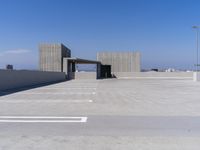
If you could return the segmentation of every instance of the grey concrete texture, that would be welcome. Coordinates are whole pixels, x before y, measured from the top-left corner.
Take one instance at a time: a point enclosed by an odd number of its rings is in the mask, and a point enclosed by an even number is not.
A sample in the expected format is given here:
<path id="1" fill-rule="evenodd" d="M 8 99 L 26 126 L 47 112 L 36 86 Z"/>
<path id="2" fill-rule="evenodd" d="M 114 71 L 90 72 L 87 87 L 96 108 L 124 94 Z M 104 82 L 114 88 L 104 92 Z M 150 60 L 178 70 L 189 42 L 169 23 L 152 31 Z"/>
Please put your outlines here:
<path id="1" fill-rule="evenodd" d="M 14 89 L 31 86 L 35 85 L 39 85 L 41 84 L 57 82 L 66 80 L 65 79 L 65 74 L 60 72 L 52 72 L 34 71 L 28 71 L 10 70 L 0 70 L 0 91 Z"/>
<path id="2" fill-rule="evenodd" d="M 104 80 L 74 80 L 60 83 L 20 92 L 18 93 L 8 95 L 0 97 L 0 115 L 22 115 L 25 111 L 27 115 L 78 115 L 114 115 L 137 116 L 199 116 L 200 112 L 199 93 L 200 83 L 185 79 L 120 79 L 108 79 Z M 88 102 L 89 100 L 93 100 L 93 102 Z"/>
<path id="3" fill-rule="evenodd" d="M 60 136 L 32 136 L 23 135 L 19 136 L 0 136 L 0 147 L 4 150 L 61 150 L 65 149 L 70 150 L 162 150 L 199 150 L 200 144 L 200 138 L 194 137 L 142 137 L 120 136 L 122 137 L 114 136 L 64 136 L 66 137 Z"/>
<path id="4" fill-rule="evenodd" d="M 97 55 L 97 59 L 99 62 L 100 60 L 103 65 L 111 65 L 111 71 L 112 73 L 119 72 L 140 72 L 140 53 L 138 52 L 98 52 Z"/>
<path id="5" fill-rule="evenodd" d="M 12 136 L 17 135 L 28 135 L 30 134 L 36 136 L 36 135 L 45 136 L 105 136 L 128 136 L 137 137 L 158 136 L 162 136 L 166 137 L 171 136 L 178 137 L 176 136 L 186 137 L 191 136 L 189 137 L 200 136 L 200 117 L 194 117 L 172 116 L 167 117 L 159 116 L 100 116 L 96 115 L 94 116 L 88 116 L 87 115 L 88 119 L 86 123 L 61 123 L 59 122 L 49 123 L 34 122 L 36 123 L 19 122 L 15 123 L 7 122 L 5 127 L 2 122 L 0 123 L 1 131 L 0 135 L 8 135 Z M 30 120 L 29 118 L 24 120 Z"/>
<path id="6" fill-rule="evenodd" d="M 6 95 L 0 97 L 0 116 L 84 116 L 88 117 L 88 121 L 84 123 L 0 123 L 0 149 L 7 150 L 19 150 L 23 149 L 36 150 L 52 149 L 64 150 L 62 149 L 79 150 L 85 149 L 92 150 L 119 150 L 123 149 L 130 150 L 134 149 L 145 150 L 158 150 L 162 149 L 167 150 L 199 150 L 200 144 L 200 132 L 199 127 L 200 121 L 199 117 L 200 113 L 199 93 L 200 83 L 187 78 L 172 79 L 168 78 L 158 78 L 156 79 L 143 78 L 139 79 L 117 79 L 95 80 L 73 80 L 20 92 Z"/>
<path id="7" fill-rule="evenodd" d="M 83 80 L 88 79 L 93 80 L 97 79 L 97 73 L 95 72 L 70 72 L 69 74 L 69 78 L 72 79 L 79 80 Z"/>
<path id="8" fill-rule="evenodd" d="M 68 63 L 68 59 L 67 58 L 63 58 L 63 71 L 66 75 L 68 78 L 68 68 L 69 64 Z"/>
<path id="9" fill-rule="evenodd" d="M 62 44 L 40 44 L 39 47 L 39 59 L 40 57 L 39 66 L 41 71 L 50 71 L 59 72 L 63 72 L 63 58 L 66 57 L 71 57 L 71 50 L 66 47 Z"/>
<path id="10" fill-rule="evenodd" d="M 147 78 L 157 79 L 164 78 L 178 79 L 180 78 L 185 79 L 183 78 L 188 79 L 192 79 L 193 77 L 193 72 L 115 72 L 114 75 L 118 78 L 125 78 L 130 79 L 133 78 L 131 79 Z"/>

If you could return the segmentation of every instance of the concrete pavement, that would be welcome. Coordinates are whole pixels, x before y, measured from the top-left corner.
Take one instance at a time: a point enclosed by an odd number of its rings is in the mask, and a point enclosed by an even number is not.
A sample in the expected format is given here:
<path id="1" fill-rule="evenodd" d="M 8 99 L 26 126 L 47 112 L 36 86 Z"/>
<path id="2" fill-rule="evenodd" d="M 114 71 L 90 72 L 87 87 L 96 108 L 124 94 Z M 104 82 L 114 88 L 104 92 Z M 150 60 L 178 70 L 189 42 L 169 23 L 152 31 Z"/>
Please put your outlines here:
<path id="1" fill-rule="evenodd" d="M 191 80 L 175 79 L 111 79 L 109 80 L 90 80 L 70 81 L 27 90 L 15 93 L 9 92 L 1 94 L 7 94 L 0 97 L 0 147 L 2 150 L 25 149 L 35 150 L 54 149 L 68 149 L 72 150 L 87 149 L 91 150 L 114 149 L 154 149 L 178 149 L 194 149 L 196 150 L 200 148 L 200 109 L 199 94 L 200 84 Z M 87 117 L 86 122 L 81 122 L 82 118 L 69 120 L 71 117 Z M 58 117 L 67 117 L 64 120 Z M 47 117 L 56 117 L 52 119 Z M 39 118 L 42 116 L 47 118 Z"/>
<path id="2" fill-rule="evenodd" d="M 200 117 L 152 117 L 114 116 L 88 116 L 86 120 L 85 117 L 74 117 L 76 118 L 65 117 L 61 118 L 57 117 L 53 117 L 54 119 L 49 120 L 49 118 L 42 117 L 36 120 L 31 117 L 29 118 L 27 117 L 20 120 L 17 116 L 17 121 L 11 117 L 5 121 L 6 116 L 2 118 L 0 115 L 0 135 L 14 135 L 49 136 L 122 136 L 145 137 L 152 137 L 159 136 L 166 137 L 170 136 L 179 137 L 200 137 Z M 68 118 L 67 120 L 62 118 Z"/>

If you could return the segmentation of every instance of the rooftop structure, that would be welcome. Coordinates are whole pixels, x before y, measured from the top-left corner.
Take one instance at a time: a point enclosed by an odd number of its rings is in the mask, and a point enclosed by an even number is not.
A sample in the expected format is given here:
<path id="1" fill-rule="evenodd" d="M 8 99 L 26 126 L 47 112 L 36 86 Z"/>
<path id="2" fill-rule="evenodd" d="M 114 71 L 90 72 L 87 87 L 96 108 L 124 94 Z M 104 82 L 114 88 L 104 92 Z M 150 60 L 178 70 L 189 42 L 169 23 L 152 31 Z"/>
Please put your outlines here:
<path id="1" fill-rule="evenodd" d="M 98 52 L 97 55 L 97 60 L 101 62 L 104 65 L 111 65 L 111 71 L 112 73 L 121 72 L 140 72 L 140 53 L 138 52 Z"/>
<path id="2" fill-rule="evenodd" d="M 71 57 L 71 50 L 67 48 L 67 47 L 62 44 L 41 44 L 39 47 L 39 53 L 40 57 L 39 66 L 41 71 L 48 71 L 59 72 L 63 72 L 63 58 L 66 57 Z"/>
<path id="3" fill-rule="evenodd" d="M 76 65 L 79 64 L 96 64 L 96 75 L 92 74 L 92 76 L 88 76 L 88 78 L 93 77 L 97 78 L 95 79 L 102 78 L 106 78 L 114 76 L 115 77 L 119 76 L 119 73 L 125 73 L 140 72 L 140 53 L 138 52 L 101 52 L 97 53 L 97 60 L 90 60 L 79 58 L 73 57 L 75 58 L 71 58 L 71 50 L 62 44 L 41 44 L 39 48 L 40 50 L 40 60 L 39 64 L 41 72 L 42 71 L 64 72 L 65 72 L 67 78 L 70 79 L 74 79 L 78 73 L 74 73 L 76 72 Z"/>

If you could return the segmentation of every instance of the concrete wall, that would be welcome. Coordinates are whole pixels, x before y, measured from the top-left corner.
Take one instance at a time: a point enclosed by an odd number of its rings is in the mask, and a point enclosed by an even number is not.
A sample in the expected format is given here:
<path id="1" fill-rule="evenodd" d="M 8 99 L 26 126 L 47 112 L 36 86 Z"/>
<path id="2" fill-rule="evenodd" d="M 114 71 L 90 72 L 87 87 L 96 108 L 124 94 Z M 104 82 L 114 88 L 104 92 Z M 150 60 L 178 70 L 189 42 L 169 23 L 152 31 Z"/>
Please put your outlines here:
<path id="1" fill-rule="evenodd" d="M 65 79 L 65 73 L 57 72 L 51 72 L 33 71 L 18 71 L 12 70 L 14 71 L 8 70 L 0 70 L 0 91 L 10 89 L 14 89 L 23 87 L 30 86 L 47 83 L 51 83 L 55 82 L 64 81 Z"/>
<path id="2" fill-rule="evenodd" d="M 77 79 L 75 80 L 80 79 L 97 79 L 97 73 L 95 72 L 70 72 L 69 75 L 69 79 Z"/>
<path id="3" fill-rule="evenodd" d="M 71 51 L 66 47 L 62 44 L 40 44 L 39 49 L 39 55 L 40 60 L 39 64 L 41 72 L 42 71 L 46 71 L 61 72 L 63 71 L 63 58 L 66 57 L 71 57 Z"/>
<path id="4" fill-rule="evenodd" d="M 114 75 L 118 78 L 175 78 L 188 79 L 192 79 L 193 77 L 193 72 L 131 72 L 133 73 L 127 72 L 117 72 L 119 73 L 114 73 Z"/>
<path id="5" fill-rule="evenodd" d="M 117 73 L 112 73 L 114 74 L 116 78 L 121 79 L 141 79 L 139 78 L 154 79 L 187 79 L 192 80 L 193 78 L 193 72 L 115 72 Z M 96 72 L 73 72 L 69 73 L 69 79 L 97 79 L 97 77 Z"/>
<path id="6" fill-rule="evenodd" d="M 104 65 L 111 65 L 111 72 L 140 72 L 140 53 L 138 52 L 101 52 L 97 53 L 97 60 L 101 62 Z"/>

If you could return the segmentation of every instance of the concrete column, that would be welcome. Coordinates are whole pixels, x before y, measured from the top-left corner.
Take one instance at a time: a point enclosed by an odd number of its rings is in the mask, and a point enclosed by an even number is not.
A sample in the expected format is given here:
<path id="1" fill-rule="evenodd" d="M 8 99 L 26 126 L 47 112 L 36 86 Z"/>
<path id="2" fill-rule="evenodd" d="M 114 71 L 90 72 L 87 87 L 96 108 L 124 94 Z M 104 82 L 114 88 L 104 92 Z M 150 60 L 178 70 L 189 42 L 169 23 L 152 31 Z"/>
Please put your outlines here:
<path id="1" fill-rule="evenodd" d="M 64 71 L 67 76 L 68 73 L 68 59 L 67 58 L 63 58 L 63 73 Z"/>
<path id="2" fill-rule="evenodd" d="M 194 72 L 193 75 L 193 81 L 197 82 L 200 81 L 200 72 Z"/>
<path id="3" fill-rule="evenodd" d="M 65 73 L 66 79 L 69 79 L 69 70 L 70 66 L 68 62 L 68 59 L 67 58 L 63 58 L 63 72 Z"/>

